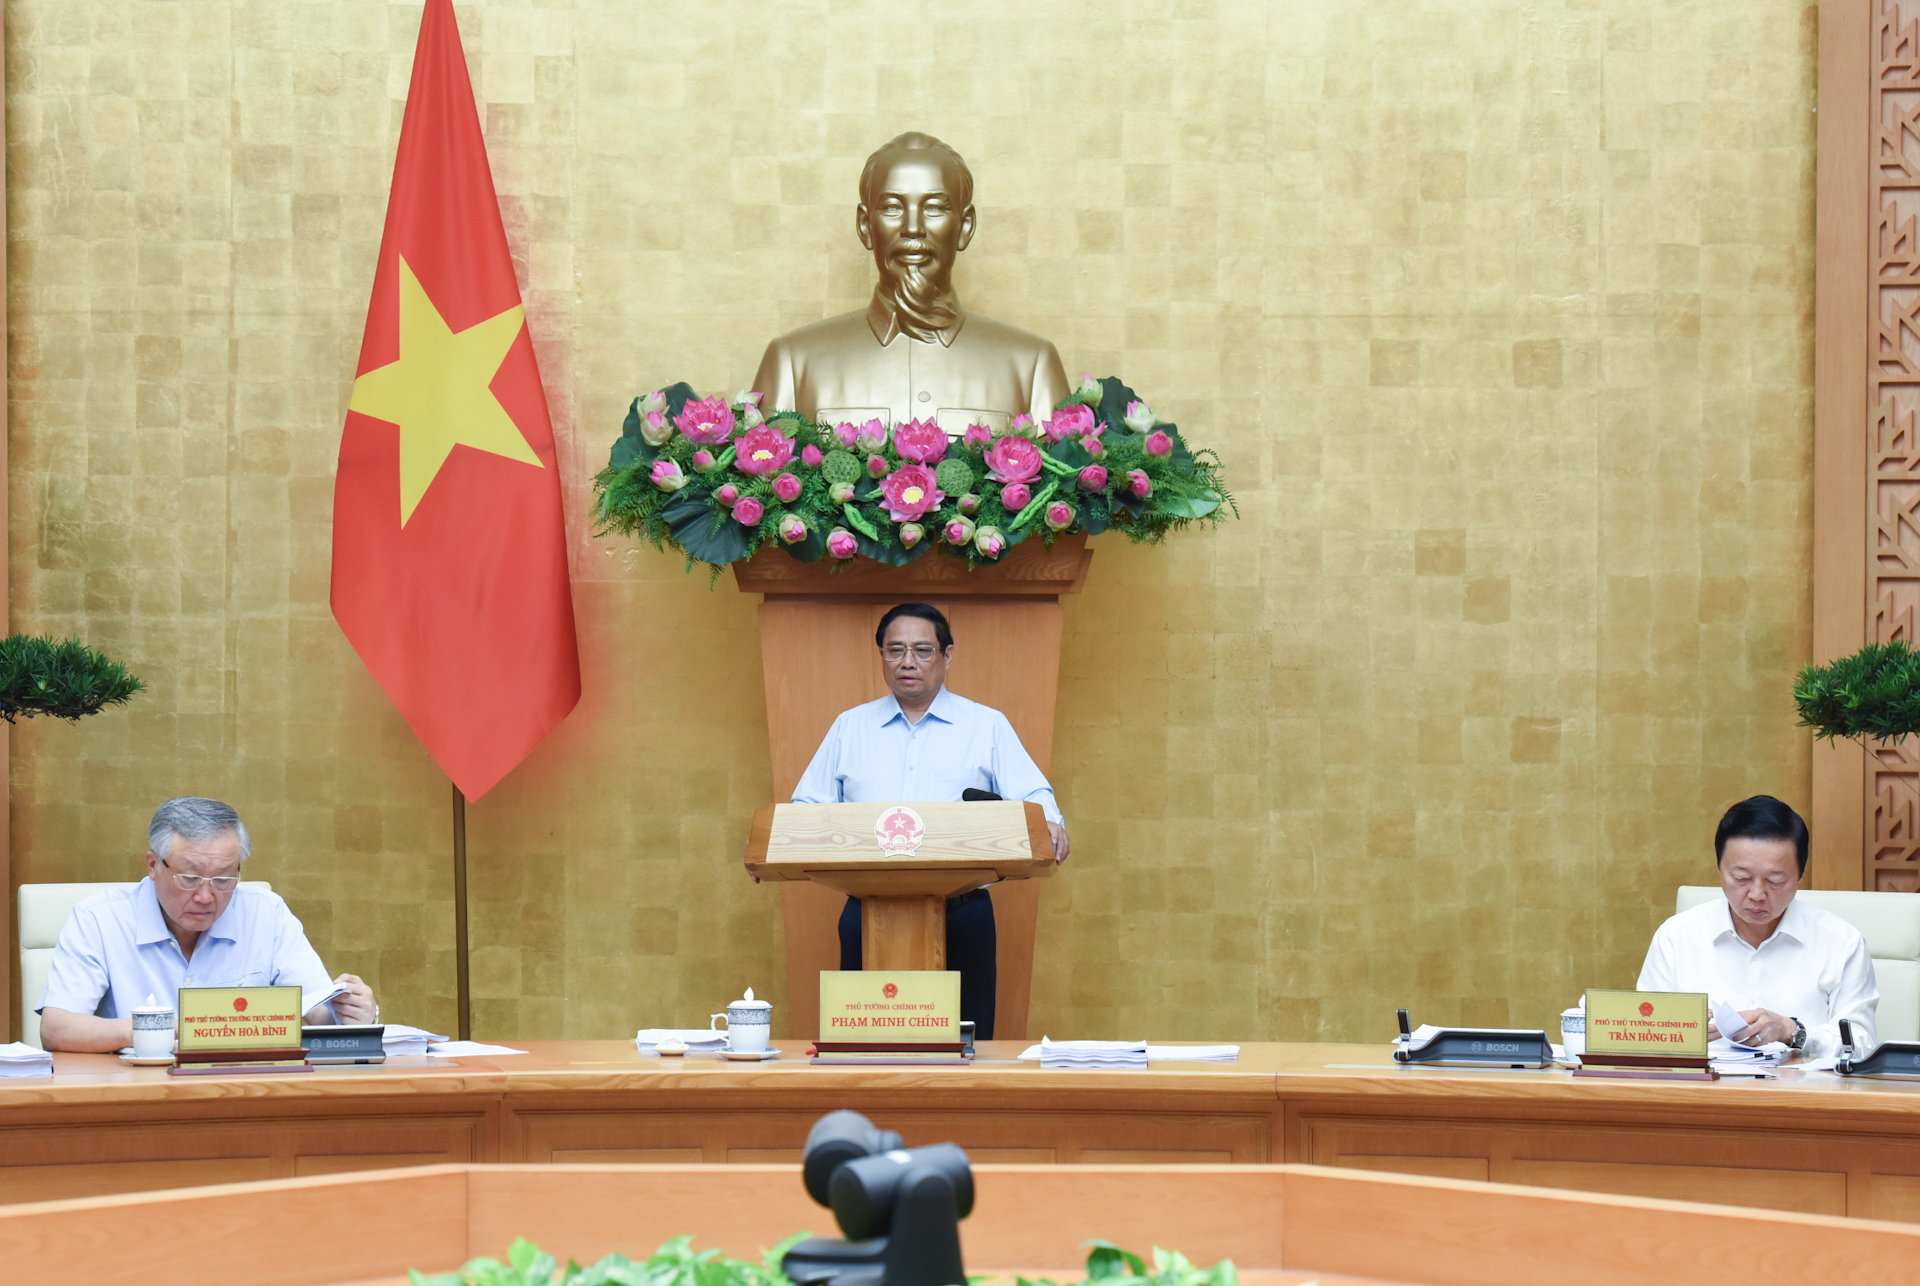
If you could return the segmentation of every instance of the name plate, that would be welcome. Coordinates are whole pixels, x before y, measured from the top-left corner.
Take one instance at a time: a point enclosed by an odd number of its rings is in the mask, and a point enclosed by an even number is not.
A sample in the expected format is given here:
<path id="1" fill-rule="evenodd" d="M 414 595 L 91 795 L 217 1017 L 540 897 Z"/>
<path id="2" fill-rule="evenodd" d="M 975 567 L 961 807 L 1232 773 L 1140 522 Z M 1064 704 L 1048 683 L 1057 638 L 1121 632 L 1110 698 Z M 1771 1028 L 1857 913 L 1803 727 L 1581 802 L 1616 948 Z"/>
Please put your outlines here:
<path id="1" fill-rule="evenodd" d="M 900 1043 L 959 1042 L 959 973 L 955 971 L 823 971 L 820 975 L 820 1040 Z"/>
<path id="2" fill-rule="evenodd" d="M 182 1053 L 213 1050 L 298 1050 L 302 1031 L 301 988 L 297 986 L 264 986 L 256 987 L 183 987 L 178 990 L 178 1047 Z"/>
<path id="3" fill-rule="evenodd" d="M 1708 1051 L 1709 1006 L 1707 994 L 1590 990 L 1586 994 L 1585 1062 L 1616 1058 L 1655 1058 L 1705 1062 Z"/>

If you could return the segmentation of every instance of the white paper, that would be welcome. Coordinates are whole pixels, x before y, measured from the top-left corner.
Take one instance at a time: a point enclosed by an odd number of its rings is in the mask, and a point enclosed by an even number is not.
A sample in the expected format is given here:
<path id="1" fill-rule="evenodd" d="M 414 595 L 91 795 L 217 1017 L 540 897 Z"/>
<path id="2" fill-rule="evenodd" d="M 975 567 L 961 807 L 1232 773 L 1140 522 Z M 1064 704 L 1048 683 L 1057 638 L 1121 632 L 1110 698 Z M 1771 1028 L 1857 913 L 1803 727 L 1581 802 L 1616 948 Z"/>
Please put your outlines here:
<path id="1" fill-rule="evenodd" d="M 433 1043 L 428 1046 L 429 1055 L 444 1057 L 475 1056 L 492 1056 L 526 1054 L 530 1051 L 473 1041 L 452 1040 Z"/>
<path id="2" fill-rule="evenodd" d="M 1149 1045 L 1146 1050 L 1149 1061 L 1236 1062 L 1240 1047 L 1236 1045 L 1176 1046 L 1163 1046 Z"/>
<path id="3" fill-rule="evenodd" d="M 1754 1048 L 1735 1039 L 1750 1026 L 1733 1006 L 1719 1000 L 1709 999 L 1710 1011 L 1713 1024 L 1720 1033 L 1720 1039 L 1747 1048 Z"/>
<path id="4" fill-rule="evenodd" d="M 313 991 L 302 991 L 302 1015 L 310 1013 L 318 1006 L 329 1002 L 347 993 L 349 989 L 346 985 L 334 983 L 327 988 Z"/>
<path id="5" fill-rule="evenodd" d="M 28 1077 L 53 1074 L 53 1058 L 50 1052 L 36 1048 L 23 1042 L 0 1045 L 0 1077 Z"/>
<path id="6" fill-rule="evenodd" d="M 677 1039 L 692 1049 L 714 1050 L 726 1046 L 727 1033 L 708 1029 L 640 1029 L 635 1036 L 636 1044 L 643 1048 L 651 1048 L 668 1039 Z"/>
<path id="7" fill-rule="evenodd" d="M 383 1048 L 388 1054 L 416 1055 L 427 1055 L 429 1042 L 446 1042 L 450 1037 L 403 1024 L 389 1023 L 384 1025 Z"/>
<path id="8" fill-rule="evenodd" d="M 1146 1067 L 1149 1056 L 1149 1048 L 1145 1041 L 1092 1041 L 1088 1040 L 1055 1042 L 1043 1036 L 1042 1042 L 1027 1049 L 1020 1055 L 1021 1061 L 1040 1061 L 1044 1067 L 1069 1068 L 1110 1068 L 1137 1069 Z"/>

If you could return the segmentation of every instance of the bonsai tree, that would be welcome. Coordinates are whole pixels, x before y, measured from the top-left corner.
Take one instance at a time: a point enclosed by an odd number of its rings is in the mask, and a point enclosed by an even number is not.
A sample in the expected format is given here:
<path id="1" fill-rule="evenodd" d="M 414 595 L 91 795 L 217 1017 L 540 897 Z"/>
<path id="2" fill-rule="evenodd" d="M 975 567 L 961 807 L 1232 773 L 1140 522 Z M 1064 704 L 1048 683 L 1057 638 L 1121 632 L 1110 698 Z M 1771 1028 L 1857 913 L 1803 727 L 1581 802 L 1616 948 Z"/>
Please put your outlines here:
<path id="1" fill-rule="evenodd" d="M 0 717 L 12 724 L 19 717 L 49 715 L 73 721 L 99 712 L 107 706 L 123 704 L 146 686 L 118 663 L 74 640 L 62 640 L 18 634 L 0 640 Z"/>
<path id="2" fill-rule="evenodd" d="M 1865 743 L 1868 738 L 1885 741 L 1920 732 L 1920 655 L 1903 639 L 1884 644 L 1869 644 L 1856 654 L 1822 665 L 1809 665 L 1801 671 L 1794 685 L 1794 699 L 1800 715 L 1798 726 L 1814 728 L 1816 737 L 1830 741 L 1842 737 Z"/>

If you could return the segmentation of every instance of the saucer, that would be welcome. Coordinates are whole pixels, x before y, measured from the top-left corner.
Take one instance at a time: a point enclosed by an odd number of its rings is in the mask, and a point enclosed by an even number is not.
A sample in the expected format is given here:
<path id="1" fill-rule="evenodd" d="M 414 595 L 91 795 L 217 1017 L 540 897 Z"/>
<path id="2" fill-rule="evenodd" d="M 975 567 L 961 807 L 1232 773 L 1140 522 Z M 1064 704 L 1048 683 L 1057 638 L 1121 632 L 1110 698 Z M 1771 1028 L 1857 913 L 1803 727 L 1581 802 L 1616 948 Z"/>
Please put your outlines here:
<path id="1" fill-rule="evenodd" d="M 772 1060 L 778 1057 L 781 1051 L 775 1047 L 764 1051 L 738 1051 L 727 1049 L 720 1051 L 725 1059 L 731 1061 L 746 1061 L 755 1062 Z"/>
<path id="2" fill-rule="evenodd" d="M 120 1060 L 128 1065 L 141 1067 L 162 1066 L 171 1066 L 175 1060 L 173 1055 L 150 1057 L 143 1057 L 124 1053 L 119 1055 Z"/>

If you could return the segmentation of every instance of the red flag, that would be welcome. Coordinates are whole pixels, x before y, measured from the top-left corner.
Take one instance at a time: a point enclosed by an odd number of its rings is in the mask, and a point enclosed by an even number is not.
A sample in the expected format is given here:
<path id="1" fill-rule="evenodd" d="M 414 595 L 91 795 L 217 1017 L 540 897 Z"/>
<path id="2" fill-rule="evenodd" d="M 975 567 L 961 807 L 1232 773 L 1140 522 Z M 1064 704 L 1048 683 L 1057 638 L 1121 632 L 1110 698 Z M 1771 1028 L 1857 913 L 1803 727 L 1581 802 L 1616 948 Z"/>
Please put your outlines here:
<path id="1" fill-rule="evenodd" d="M 526 756 L 579 701 L 580 677 L 558 472 L 550 417 L 524 315 L 450 0 L 426 0 L 366 329 L 341 447 L 335 494 L 331 603 L 341 629 L 428 751 L 467 797 L 479 798 Z"/>

